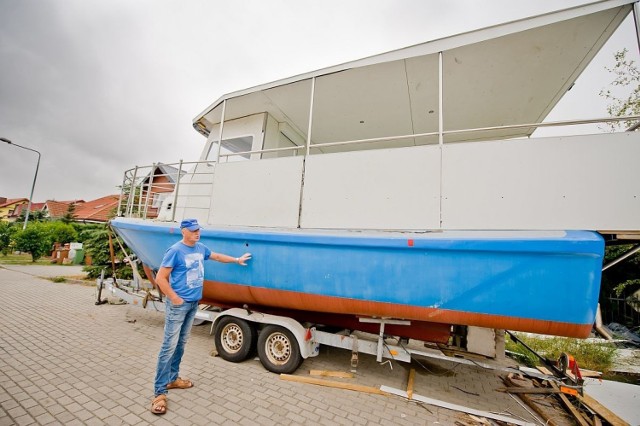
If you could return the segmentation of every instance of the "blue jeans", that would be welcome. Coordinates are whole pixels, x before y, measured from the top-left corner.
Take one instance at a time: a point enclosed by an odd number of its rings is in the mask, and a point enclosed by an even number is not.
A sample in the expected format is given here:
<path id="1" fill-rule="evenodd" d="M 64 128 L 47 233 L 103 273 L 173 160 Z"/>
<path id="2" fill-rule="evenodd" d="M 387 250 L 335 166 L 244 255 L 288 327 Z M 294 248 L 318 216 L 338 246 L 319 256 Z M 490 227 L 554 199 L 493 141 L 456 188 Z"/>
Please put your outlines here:
<path id="1" fill-rule="evenodd" d="M 181 361 L 199 303 L 198 301 L 190 302 L 185 301 L 182 305 L 174 305 L 166 298 L 166 305 L 164 335 L 163 341 L 158 358 L 155 381 L 154 382 L 154 395 L 167 394 L 166 386 L 177 379 L 179 374 L 179 369 Z"/>

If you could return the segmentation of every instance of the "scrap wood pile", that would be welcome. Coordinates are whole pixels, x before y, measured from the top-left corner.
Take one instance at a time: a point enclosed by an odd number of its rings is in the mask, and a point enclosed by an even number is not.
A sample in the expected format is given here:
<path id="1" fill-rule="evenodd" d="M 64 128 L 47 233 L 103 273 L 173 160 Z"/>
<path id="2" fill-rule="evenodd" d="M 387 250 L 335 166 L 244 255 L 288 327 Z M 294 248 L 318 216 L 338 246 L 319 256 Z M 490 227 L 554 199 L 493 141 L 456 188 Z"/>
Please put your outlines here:
<path id="1" fill-rule="evenodd" d="M 558 426 L 567 425 L 595 426 L 609 424 L 615 426 L 629 425 L 629 424 L 585 393 L 581 394 L 577 388 L 559 383 L 552 379 L 548 380 L 540 380 L 510 373 L 502 379 L 507 387 L 498 389 L 498 390 L 516 395 L 540 417 L 545 424 Z"/>
<path id="2" fill-rule="evenodd" d="M 309 376 L 321 376 L 322 378 L 289 375 L 281 373 L 280 378 L 284 380 L 330 387 L 386 396 L 395 395 L 417 403 L 429 413 L 434 414 L 426 405 L 430 405 L 443 408 L 457 412 L 455 426 L 505 426 L 509 425 L 528 426 L 533 424 L 524 420 L 501 414 L 472 408 L 416 394 L 413 389 L 415 377 L 415 369 L 410 369 L 406 390 L 398 389 L 383 385 L 378 387 L 367 386 L 340 381 L 328 380 L 324 378 L 355 379 L 354 373 L 319 370 L 313 370 L 309 371 Z"/>
<path id="3" fill-rule="evenodd" d="M 495 390 L 509 393 L 512 397 L 521 399 L 528 408 L 531 415 L 538 418 L 540 424 L 555 426 L 596 426 L 600 425 L 629 426 L 629 424 L 591 397 L 581 391 L 581 386 L 566 384 L 556 378 L 544 367 L 537 367 L 544 374 L 534 376 L 529 373 L 510 373 L 502 378 L 505 386 Z M 390 396 L 395 395 L 423 404 L 435 406 L 458 412 L 455 422 L 456 426 L 533 425 L 530 421 L 513 417 L 508 412 L 500 413 L 480 410 L 415 394 L 414 390 L 415 370 L 411 369 L 408 377 L 406 390 L 383 386 L 375 387 L 349 383 L 349 379 L 355 379 L 354 373 L 319 370 L 309 370 L 310 377 L 281 374 L 280 378 L 284 380 L 330 387 L 366 393 Z M 336 379 L 347 379 L 347 382 L 331 380 Z M 427 411 L 431 411 L 422 405 Z"/>

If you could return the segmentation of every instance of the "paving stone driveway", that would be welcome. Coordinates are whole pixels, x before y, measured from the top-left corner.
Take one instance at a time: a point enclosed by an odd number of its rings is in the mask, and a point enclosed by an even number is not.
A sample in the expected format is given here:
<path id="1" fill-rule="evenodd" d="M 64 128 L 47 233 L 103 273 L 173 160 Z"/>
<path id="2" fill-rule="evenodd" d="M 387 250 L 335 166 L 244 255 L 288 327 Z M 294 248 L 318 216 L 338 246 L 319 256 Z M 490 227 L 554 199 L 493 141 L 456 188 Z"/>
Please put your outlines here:
<path id="1" fill-rule="evenodd" d="M 92 286 L 52 282 L 29 274 L 29 270 L 3 269 L 0 265 L 0 425 L 57 424 L 71 425 L 162 424 L 195 425 L 218 424 L 270 425 L 309 424 L 432 424 L 453 425 L 458 420 L 469 420 L 467 414 L 408 401 L 396 396 L 384 396 L 280 380 L 278 375 L 267 372 L 255 358 L 236 365 L 212 356 L 213 342 L 207 325 L 195 327 L 185 353 L 181 375 L 192 379 L 196 385 L 193 389 L 170 391 L 167 415 L 158 418 L 149 412 L 156 358 L 162 337 L 163 315 L 127 305 L 95 305 L 95 290 Z M 418 394 L 478 409 L 514 414 L 531 422 L 533 418 L 506 394 L 493 391 L 503 384 L 495 371 L 446 362 L 421 361 L 423 365 L 413 364 L 417 371 L 415 390 Z M 342 381 L 367 386 L 388 386 L 406 390 L 409 365 L 400 363 L 378 365 L 373 356 L 361 355 L 356 377 Z M 295 375 L 308 376 L 310 369 L 350 371 L 350 351 L 323 347 L 319 357 L 306 360 Z"/>

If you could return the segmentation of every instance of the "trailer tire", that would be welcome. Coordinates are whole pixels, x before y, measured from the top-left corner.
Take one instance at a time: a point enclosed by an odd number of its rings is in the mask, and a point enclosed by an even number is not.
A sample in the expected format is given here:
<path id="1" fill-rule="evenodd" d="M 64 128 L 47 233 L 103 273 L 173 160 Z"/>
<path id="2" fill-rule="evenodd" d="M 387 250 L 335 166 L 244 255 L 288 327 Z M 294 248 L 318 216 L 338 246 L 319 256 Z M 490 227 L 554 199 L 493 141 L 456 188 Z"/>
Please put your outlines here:
<path id="1" fill-rule="evenodd" d="M 242 319 L 231 316 L 225 316 L 218 321 L 214 338 L 217 351 L 221 358 L 228 361 L 236 363 L 244 361 L 249 356 L 255 345 L 255 338 L 256 332 L 252 324 Z"/>
<path id="2" fill-rule="evenodd" d="M 257 349 L 259 358 L 263 366 L 269 371 L 279 374 L 286 374 L 293 373 L 303 361 L 297 341 L 291 332 L 287 329 L 283 327 L 274 325 L 267 325 L 259 332 Z"/>

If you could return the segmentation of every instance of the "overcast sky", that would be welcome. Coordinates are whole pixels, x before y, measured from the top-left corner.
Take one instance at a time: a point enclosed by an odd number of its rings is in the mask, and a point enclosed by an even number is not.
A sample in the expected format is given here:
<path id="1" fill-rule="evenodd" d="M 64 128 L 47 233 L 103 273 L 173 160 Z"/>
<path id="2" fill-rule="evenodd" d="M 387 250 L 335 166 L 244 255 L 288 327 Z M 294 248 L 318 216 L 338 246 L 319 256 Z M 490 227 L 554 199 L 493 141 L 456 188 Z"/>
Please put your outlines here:
<path id="1" fill-rule="evenodd" d="M 475 29 L 587 2 L 583 0 L 489 1 L 463 0 L 325 0 L 321 1 L 283 0 L 219 1 L 209 0 L 0 0 L 0 136 L 39 151 L 42 155 L 33 201 L 82 199 L 87 200 L 118 193 L 123 171 L 136 165 L 197 160 L 205 139 L 192 128 L 192 119 L 223 94 L 367 56 Z M 597 94 L 613 78 L 603 67 L 614 65 L 613 52 L 626 47 L 638 57 L 632 19 L 626 20 L 570 94 L 574 97 L 563 102 L 550 118 L 606 117 L 606 102 Z M 29 197 L 38 155 L 0 142 L 0 197 Z"/>

